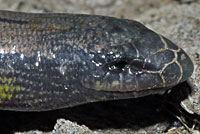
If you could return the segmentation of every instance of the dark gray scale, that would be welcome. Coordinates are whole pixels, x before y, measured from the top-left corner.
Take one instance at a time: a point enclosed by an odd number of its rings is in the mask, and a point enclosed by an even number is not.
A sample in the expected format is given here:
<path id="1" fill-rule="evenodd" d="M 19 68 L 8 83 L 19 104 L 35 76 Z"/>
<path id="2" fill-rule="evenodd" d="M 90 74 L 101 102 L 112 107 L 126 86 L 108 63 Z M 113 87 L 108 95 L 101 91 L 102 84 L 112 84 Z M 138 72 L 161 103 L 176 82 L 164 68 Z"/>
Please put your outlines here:
<path id="1" fill-rule="evenodd" d="M 152 31 L 137 21 L 102 16 L 73 14 L 38 14 L 0 11 L 0 109 L 20 111 L 42 111 L 74 106 L 91 102 L 121 99 L 141 97 L 152 94 L 162 93 L 167 89 L 180 83 L 188 79 L 191 75 L 193 71 L 193 63 L 185 52 L 163 36 Z"/>

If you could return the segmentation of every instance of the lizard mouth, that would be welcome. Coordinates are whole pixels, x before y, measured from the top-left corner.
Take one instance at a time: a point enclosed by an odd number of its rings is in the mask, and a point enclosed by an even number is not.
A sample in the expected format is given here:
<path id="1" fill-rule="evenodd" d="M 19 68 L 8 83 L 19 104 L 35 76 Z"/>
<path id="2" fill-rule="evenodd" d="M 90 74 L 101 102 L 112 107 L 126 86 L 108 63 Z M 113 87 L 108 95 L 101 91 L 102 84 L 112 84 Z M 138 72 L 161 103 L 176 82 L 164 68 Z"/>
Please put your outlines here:
<path id="1" fill-rule="evenodd" d="M 138 59 L 122 58 L 122 59 L 108 63 L 103 66 L 105 73 L 103 77 L 102 78 L 87 84 L 83 83 L 88 87 L 98 91 L 120 92 L 127 92 L 138 91 L 155 88 L 162 87 L 162 80 L 160 76 L 157 72 L 152 71 L 153 67 L 153 65 L 149 64 L 150 65 L 144 64 L 143 60 Z M 143 84 L 145 85 L 142 87 L 140 86 L 142 81 Z"/>
<path id="2" fill-rule="evenodd" d="M 123 58 L 108 62 L 101 67 L 103 71 L 102 75 L 99 77 L 93 77 L 93 79 L 87 79 L 83 84 L 86 88 L 93 89 L 97 91 L 120 92 L 136 92 L 140 91 L 157 89 L 164 88 L 169 88 L 176 85 L 181 82 L 185 81 L 189 77 L 193 71 L 193 66 L 191 61 L 188 56 L 184 52 L 184 51 L 180 49 L 176 50 L 164 50 L 156 52 L 145 58 L 138 57 L 134 58 Z"/>

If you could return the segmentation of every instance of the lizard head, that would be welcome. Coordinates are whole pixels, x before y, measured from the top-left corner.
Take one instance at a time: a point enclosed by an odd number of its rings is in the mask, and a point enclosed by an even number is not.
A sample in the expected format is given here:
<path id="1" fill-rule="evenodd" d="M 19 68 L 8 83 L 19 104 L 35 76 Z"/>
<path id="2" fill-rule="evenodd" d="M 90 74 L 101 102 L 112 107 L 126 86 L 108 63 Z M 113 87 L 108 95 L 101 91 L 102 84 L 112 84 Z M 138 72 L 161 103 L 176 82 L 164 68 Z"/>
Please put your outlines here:
<path id="1" fill-rule="evenodd" d="M 121 92 L 140 91 L 150 89 L 167 88 L 171 87 L 188 79 L 191 75 L 193 71 L 193 64 L 188 55 L 184 51 L 169 40 L 161 35 L 157 34 L 140 23 L 135 21 L 122 19 L 112 19 L 108 17 L 108 18 L 99 19 L 99 21 L 95 21 L 94 26 L 91 18 L 89 23 L 84 21 L 85 25 L 90 25 L 94 28 L 85 34 L 85 39 L 90 41 L 87 45 L 84 55 L 85 55 L 82 64 L 79 69 L 79 79 L 82 85 L 86 88 L 93 89 L 99 91 L 112 91 Z"/>

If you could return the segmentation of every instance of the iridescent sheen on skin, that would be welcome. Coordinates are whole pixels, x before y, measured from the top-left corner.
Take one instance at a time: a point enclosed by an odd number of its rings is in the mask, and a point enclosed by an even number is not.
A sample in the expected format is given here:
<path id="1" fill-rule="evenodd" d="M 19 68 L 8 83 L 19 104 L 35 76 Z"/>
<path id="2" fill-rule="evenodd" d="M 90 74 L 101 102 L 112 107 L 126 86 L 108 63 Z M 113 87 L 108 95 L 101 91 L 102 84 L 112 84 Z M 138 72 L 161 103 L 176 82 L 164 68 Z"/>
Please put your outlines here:
<path id="1" fill-rule="evenodd" d="M 137 21 L 103 16 L 75 14 L 61 14 L 57 13 L 41 14 L 0 11 L 0 109 L 20 111 L 42 111 L 74 106 L 91 102 L 141 97 L 152 94 L 162 93 L 167 89 L 180 83 L 188 79 L 193 71 L 193 63 L 185 52 L 163 36 L 152 31 Z"/>

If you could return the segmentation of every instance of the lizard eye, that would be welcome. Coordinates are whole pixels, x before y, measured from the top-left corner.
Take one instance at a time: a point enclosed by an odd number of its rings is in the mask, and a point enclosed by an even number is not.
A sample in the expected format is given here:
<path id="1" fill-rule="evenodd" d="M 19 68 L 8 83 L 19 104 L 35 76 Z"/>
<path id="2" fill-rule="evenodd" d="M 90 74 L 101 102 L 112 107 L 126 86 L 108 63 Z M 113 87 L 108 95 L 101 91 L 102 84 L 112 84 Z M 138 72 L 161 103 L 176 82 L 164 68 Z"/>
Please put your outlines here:
<path id="1" fill-rule="evenodd" d="M 123 72 L 125 67 L 130 64 L 126 61 L 124 60 L 120 60 L 122 61 L 117 61 L 109 64 L 108 66 L 108 70 L 113 73 L 119 73 Z"/>

